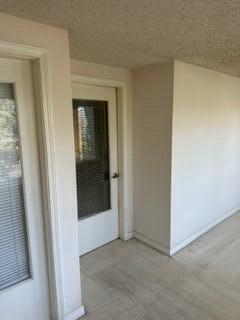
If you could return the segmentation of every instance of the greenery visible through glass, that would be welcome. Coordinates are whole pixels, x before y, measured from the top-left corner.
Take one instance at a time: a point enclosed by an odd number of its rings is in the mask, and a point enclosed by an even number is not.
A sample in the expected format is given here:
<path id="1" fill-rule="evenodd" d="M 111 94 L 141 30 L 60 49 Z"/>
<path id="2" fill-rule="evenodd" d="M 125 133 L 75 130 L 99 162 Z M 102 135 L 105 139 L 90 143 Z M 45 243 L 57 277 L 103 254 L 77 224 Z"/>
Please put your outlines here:
<path id="1" fill-rule="evenodd" d="M 94 116 L 94 108 L 90 106 L 90 107 L 86 108 L 82 106 L 81 106 L 77 108 L 78 112 L 78 119 L 79 141 L 79 156 L 80 160 L 84 161 L 85 160 L 93 160 L 96 158 L 95 139 L 95 133 L 94 120 L 93 122 Z"/>
<path id="2" fill-rule="evenodd" d="M 0 84 L 0 290 L 4 289 L 12 285 L 30 277 L 30 273 L 28 257 L 28 252 L 26 230 L 24 201 L 21 162 L 21 154 L 20 150 L 16 108 L 14 97 L 13 84 Z"/>
<path id="3" fill-rule="evenodd" d="M 109 159 L 109 146 L 108 123 L 108 101 L 85 100 L 75 99 L 73 101 L 73 114 L 75 146 L 76 166 L 77 193 L 78 207 L 78 218 L 82 219 L 88 216 L 109 210 L 111 207 L 110 194 Z"/>

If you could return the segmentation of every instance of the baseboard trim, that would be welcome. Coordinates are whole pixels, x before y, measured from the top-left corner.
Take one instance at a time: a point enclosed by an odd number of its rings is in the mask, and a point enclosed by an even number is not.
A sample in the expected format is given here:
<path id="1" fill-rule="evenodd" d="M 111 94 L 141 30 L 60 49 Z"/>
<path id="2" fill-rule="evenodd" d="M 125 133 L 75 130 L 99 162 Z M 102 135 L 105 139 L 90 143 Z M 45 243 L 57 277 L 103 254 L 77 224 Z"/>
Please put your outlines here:
<path id="1" fill-rule="evenodd" d="M 238 208 L 231 211 L 226 214 L 220 218 L 219 218 L 215 220 L 211 223 L 196 232 L 192 235 L 181 242 L 172 247 L 169 254 L 171 256 L 175 255 L 177 252 L 181 250 L 192 242 L 206 233 L 215 227 L 220 223 L 229 218 L 235 214 L 240 210 L 240 207 L 238 207 Z"/>
<path id="2" fill-rule="evenodd" d="M 157 250 L 169 256 L 173 256 L 178 252 L 200 237 L 215 227 L 220 223 L 229 218 L 235 214 L 239 211 L 240 211 L 240 207 L 238 207 L 219 218 L 215 220 L 214 221 L 203 228 L 196 232 L 192 235 L 181 242 L 177 244 L 171 248 L 169 248 L 161 244 L 150 238 L 145 236 L 138 232 L 134 231 L 132 235 L 135 238 L 143 242 Z"/>
<path id="3" fill-rule="evenodd" d="M 143 242 L 164 254 L 169 256 L 170 254 L 170 248 L 167 247 L 161 244 L 150 238 L 145 236 L 138 232 L 134 231 L 133 233 L 133 237 Z"/>
<path id="4" fill-rule="evenodd" d="M 81 318 L 81 317 L 85 315 L 85 308 L 83 304 L 82 306 L 72 312 L 65 316 L 65 320 L 77 320 Z"/>
<path id="5" fill-rule="evenodd" d="M 124 240 L 125 241 L 127 241 L 133 238 L 134 236 L 132 231 L 130 232 L 128 232 L 125 237 Z"/>

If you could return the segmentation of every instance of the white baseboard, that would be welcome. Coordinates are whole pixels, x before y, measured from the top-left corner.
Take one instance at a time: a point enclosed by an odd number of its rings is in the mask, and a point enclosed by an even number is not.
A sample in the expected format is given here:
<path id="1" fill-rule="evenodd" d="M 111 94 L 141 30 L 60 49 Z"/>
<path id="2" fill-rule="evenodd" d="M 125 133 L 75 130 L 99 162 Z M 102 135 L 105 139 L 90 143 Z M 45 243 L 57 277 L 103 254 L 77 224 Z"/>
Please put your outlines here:
<path id="1" fill-rule="evenodd" d="M 195 240 L 204 234 L 212 229 L 220 223 L 227 219 L 236 213 L 240 210 L 240 206 L 239 208 L 233 210 L 229 212 L 223 216 L 215 220 L 211 223 L 206 226 L 193 234 L 189 237 L 177 244 L 172 247 L 171 247 L 169 255 L 172 256 L 176 254 L 177 252 L 181 250 Z"/>
<path id="2" fill-rule="evenodd" d="M 77 309 L 65 316 L 65 320 L 77 320 L 81 318 L 81 317 L 85 315 L 85 308 L 83 304 L 82 306 L 81 306 Z"/>
<path id="3" fill-rule="evenodd" d="M 126 241 L 132 239 L 134 236 L 133 231 L 129 232 L 128 232 L 125 239 L 124 240 Z"/>
<path id="4" fill-rule="evenodd" d="M 122 235 L 120 233 L 120 239 L 124 241 L 127 241 L 133 238 L 133 233 L 134 232 L 131 231 L 127 232 Z"/>
<path id="5" fill-rule="evenodd" d="M 133 235 L 136 239 L 141 241 L 156 249 L 162 253 L 167 254 L 165 255 L 170 255 L 170 248 L 167 247 L 147 237 L 138 232 L 136 232 L 134 231 Z"/>
<path id="6" fill-rule="evenodd" d="M 220 218 L 217 219 L 203 228 L 174 246 L 170 248 L 167 247 L 145 236 L 138 232 L 133 232 L 133 237 L 143 242 L 152 247 L 165 254 L 169 256 L 173 256 L 174 255 L 192 242 L 204 234 L 212 229 L 220 223 L 227 219 L 238 212 L 240 210 L 240 206 L 231 211 L 226 214 Z"/>

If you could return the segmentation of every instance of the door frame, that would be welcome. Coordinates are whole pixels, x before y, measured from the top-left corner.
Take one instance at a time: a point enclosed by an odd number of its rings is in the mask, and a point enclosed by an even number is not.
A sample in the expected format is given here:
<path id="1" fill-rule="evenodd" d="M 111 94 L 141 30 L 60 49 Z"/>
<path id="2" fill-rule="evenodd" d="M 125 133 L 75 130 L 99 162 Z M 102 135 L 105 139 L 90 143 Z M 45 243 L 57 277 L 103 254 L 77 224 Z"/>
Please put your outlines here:
<path id="1" fill-rule="evenodd" d="M 51 93 L 49 73 L 49 63 L 48 50 L 46 49 L 0 40 L 0 55 L 6 58 L 23 59 L 32 61 L 33 65 L 33 73 L 34 83 L 38 89 L 35 92 L 38 99 L 36 99 L 36 118 L 38 135 L 39 139 L 40 157 L 41 177 L 43 197 L 43 211 L 46 242 L 47 258 L 50 297 L 50 311 L 53 319 L 64 320 L 64 292 L 62 280 L 63 276 L 61 265 L 61 260 L 59 226 L 58 204 L 56 191 L 57 184 L 55 168 L 55 147 L 53 133 L 53 110 L 51 98 Z"/>
<path id="2" fill-rule="evenodd" d="M 131 107 L 128 85 L 127 81 L 121 81 L 80 75 L 72 74 L 71 77 L 72 83 L 104 87 L 116 88 L 117 98 L 117 122 L 118 158 L 118 168 L 119 172 L 118 187 L 119 205 L 118 203 L 119 217 L 119 238 L 125 241 L 131 239 L 133 236 L 133 193 L 132 180 L 133 182 L 132 173 L 132 105 Z"/>

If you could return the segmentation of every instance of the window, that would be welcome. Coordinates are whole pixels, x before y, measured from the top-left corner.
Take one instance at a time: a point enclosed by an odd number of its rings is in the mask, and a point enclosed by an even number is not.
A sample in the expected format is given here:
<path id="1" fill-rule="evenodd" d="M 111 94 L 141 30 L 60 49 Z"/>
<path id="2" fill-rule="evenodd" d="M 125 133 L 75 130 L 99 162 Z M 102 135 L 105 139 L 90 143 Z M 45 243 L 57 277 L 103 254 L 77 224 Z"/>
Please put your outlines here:
<path id="1" fill-rule="evenodd" d="M 25 217 L 25 209 L 23 191 L 23 181 L 21 163 L 21 154 L 18 130 L 17 121 L 17 115 L 16 106 L 14 98 L 14 84 L 0 83 L 0 290 L 17 283 L 30 277 L 29 259 L 27 241 Z"/>
<path id="2" fill-rule="evenodd" d="M 76 172 L 77 186 L 78 214 L 79 219 L 110 209 L 110 192 L 109 169 L 108 113 L 108 103 L 105 101 L 79 100 L 73 99 L 73 106 L 74 133 L 75 141 Z"/>

